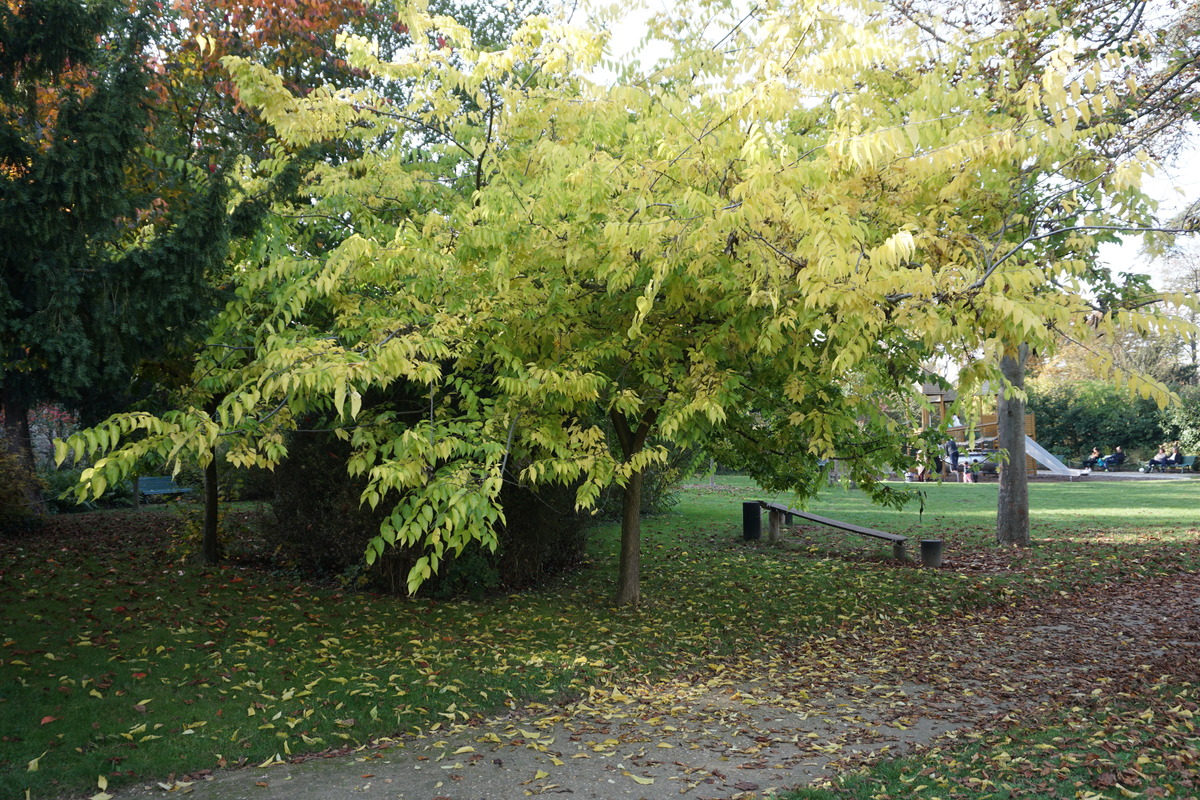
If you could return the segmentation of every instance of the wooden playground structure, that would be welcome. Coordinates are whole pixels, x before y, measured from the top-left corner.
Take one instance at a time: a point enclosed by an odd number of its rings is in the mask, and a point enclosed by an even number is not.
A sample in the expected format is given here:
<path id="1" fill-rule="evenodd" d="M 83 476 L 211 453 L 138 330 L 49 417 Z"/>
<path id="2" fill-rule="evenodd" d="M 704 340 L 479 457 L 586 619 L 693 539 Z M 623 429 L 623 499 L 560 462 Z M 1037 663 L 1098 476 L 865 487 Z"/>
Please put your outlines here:
<path id="1" fill-rule="evenodd" d="M 965 425 L 952 426 L 947 429 L 949 434 L 960 444 L 960 450 L 967 451 L 994 449 L 998 436 L 997 414 L 981 414 L 977 423 L 971 428 Z M 952 405 L 957 401 L 957 393 L 952 389 L 944 389 L 935 384 L 927 383 L 922 386 L 923 393 L 933 408 L 922 409 L 922 426 L 927 428 L 938 425 L 946 418 Z M 1024 434 L 1036 442 L 1036 423 L 1034 414 L 1026 413 L 1024 423 Z M 1037 462 L 1027 454 L 1025 460 L 1026 472 L 1031 476 L 1036 476 L 1038 471 Z"/>

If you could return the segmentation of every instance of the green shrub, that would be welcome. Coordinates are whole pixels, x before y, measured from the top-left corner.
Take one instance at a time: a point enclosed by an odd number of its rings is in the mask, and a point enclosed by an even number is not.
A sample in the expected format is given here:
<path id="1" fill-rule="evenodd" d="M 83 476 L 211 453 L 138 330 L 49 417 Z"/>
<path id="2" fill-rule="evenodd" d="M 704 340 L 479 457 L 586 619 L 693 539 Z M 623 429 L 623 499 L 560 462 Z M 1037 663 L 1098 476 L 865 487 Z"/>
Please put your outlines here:
<path id="1" fill-rule="evenodd" d="M 1200 455 L 1200 386 L 1183 387 L 1179 392 L 1182 401 L 1180 405 L 1170 407 L 1161 412 L 1167 440 L 1179 441 L 1181 452 L 1185 455 Z"/>
<path id="2" fill-rule="evenodd" d="M 1094 445 L 1109 454 L 1116 445 L 1121 445 L 1132 461 L 1153 453 L 1168 436 L 1163 426 L 1162 416 L 1154 400 L 1140 397 L 1134 398 L 1101 381 L 1082 381 L 1075 384 L 1059 384 L 1043 386 L 1031 381 L 1027 409 L 1036 415 L 1036 437 L 1038 443 L 1052 452 L 1062 452 L 1077 457 L 1088 454 Z"/>
<path id="3" fill-rule="evenodd" d="M 350 478 L 344 469 L 350 446 L 327 434 L 294 434 L 289 441 L 289 457 L 275 469 L 272 508 L 263 532 L 283 567 L 308 575 L 339 579 L 346 586 L 396 593 L 405 591 L 407 574 L 421 553 L 416 549 L 391 547 L 372 566 L 365 565 L 364 552 L 390 508 L 385 501 L 375 511 L 359 503 L 365 480 Z M 508 526 L 498 532 L 499 546 L 494 554 L 478 546 L 467 547 L 458 557 L 445 561 L 437 575 L 422 587 L 422 593 L 437 597 L 464 596 L 478 597 L 493 591 L 527 588 L 579 563 L 584 554 L 586 518 L 574 512 L 574 492 L 571 487 L 549 486 L 533 491 L 524 487 L 506 486 L 501 494 Z"/>
<path id="4" fill-rule="evenodd" d="M 46 507 L 49 513 L 80 513 L 92 511 L 102 508 L 127 508 L 133 505 L 132 487 L 131 481 L 109 486 L 100 500 L 87 500 L 82 503 L 77 502 L 73 493 L 82 472 L 81 468 L 47 469 L 38 474 L 42 485 Z"/>
<path id="5" fill-rule="evenodd" d="M 21 457 L 8 448 L 6 438 L 0 433 L 0 534 L 25 532 L 37 526 L 39 515 L 36 509 L 29 505 L 29 494 L 37 485 L 37 477 L 30 471 Z"/>

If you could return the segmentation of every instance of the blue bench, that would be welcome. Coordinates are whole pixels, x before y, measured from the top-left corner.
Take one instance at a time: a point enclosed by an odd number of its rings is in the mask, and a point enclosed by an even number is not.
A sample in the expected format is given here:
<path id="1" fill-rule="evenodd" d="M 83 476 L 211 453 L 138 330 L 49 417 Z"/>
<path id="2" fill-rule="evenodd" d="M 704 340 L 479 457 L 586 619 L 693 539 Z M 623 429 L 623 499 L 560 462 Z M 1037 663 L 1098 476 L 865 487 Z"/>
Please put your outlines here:
<path id="1" fill-rule="evenodd" d="M 167 497 L 185 494 L 193 491 L 193 489 L 178 486 L 171 476 L 153 476 L 151 477 L 140 477 L 137 482 L 137 490 L 142 499 L 147 499 L 158 496 Z"/>

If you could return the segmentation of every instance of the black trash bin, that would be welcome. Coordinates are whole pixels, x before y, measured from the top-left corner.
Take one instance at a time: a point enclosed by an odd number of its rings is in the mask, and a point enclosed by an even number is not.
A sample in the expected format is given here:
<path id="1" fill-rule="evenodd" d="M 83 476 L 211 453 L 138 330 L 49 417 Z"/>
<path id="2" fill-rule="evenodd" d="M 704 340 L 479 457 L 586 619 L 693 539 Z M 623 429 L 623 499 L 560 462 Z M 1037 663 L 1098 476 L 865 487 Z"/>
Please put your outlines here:
<path id="1" fill-rule="evenodd" d="M 743 539 L 747 541 L 757 540 L 761 538 L 761 505 L 757 502 L 743 502 Z"/>

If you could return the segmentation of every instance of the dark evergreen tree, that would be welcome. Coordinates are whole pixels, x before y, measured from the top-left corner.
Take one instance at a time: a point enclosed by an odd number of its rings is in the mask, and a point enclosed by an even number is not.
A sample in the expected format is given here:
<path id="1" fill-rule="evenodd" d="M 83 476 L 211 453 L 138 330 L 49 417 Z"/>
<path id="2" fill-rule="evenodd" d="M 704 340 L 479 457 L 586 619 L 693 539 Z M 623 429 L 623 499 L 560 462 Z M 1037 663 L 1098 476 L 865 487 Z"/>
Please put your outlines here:
<path id="1" fill-rule="evenodd" d="M 28 0 L 0 8 L 0 397 L 9 445 L 32 467 L 27 421 L 29 408 L 41 401 L 62 401 L 84 410 L 111 407 L 109 399 L 126 388 L 133 365 L 190 325 L 204 302 L 207 269 L 224 258 L 224 190 L 219 176 L 185 178 L 193 189 L 183 192 L 170 190 L 170 180 L 149 180 L 144 146 L 151 129 L 153 19 L 109 5 L 63 0 Z M 171 191 L 171 204 L 162 201 L 164 190 Z"/>

